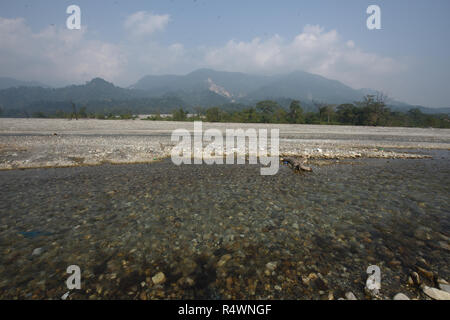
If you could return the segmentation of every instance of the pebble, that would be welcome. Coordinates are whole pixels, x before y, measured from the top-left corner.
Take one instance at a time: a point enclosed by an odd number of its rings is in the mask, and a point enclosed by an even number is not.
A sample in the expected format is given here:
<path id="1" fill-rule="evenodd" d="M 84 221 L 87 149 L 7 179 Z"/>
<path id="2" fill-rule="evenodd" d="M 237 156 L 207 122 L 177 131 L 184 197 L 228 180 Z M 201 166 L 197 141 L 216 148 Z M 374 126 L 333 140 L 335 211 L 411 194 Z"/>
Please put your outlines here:
<path id="1" fill-rule="evenodd" d="M 397 267 L 401 266 L 401 262 L 397 260 L 391 260 L 389 263 L 389 265 L 393 267 Z"/>
<path id="2" fill-rule="evenodd" d="M 413 272 L 411 273 L 411 277 L 412 279 L 414 284 L 419 285 L 421 284 L 421 282 L 419 274 L 417 272 Z"/>
<path id="3" fill-rule="evenodd" d="M 310 281 L 309 277 L 302 277 L 302 280 L 303 284 L 308 285 L 309 285 Z"/>
<path id="4" fill-rule="evenodd" d="M 446 242 L 443 241 L 439 241 L 439 243 L 440 247 L 448 251 L 450 251 L 450 245 Z"/>
<path id="5" fill-rule="evenodd" d="M 226 286 L 228 290 L 232 290 L 233 280 L 233 278 L 232 277 L 228 277 L 226 280 Z"/>
<path id="6" fill-rule="evenodd" d="M 192 278 L 188 277 L 185 279 L 186 286 L 187 285 L 192 287 L 195 283 L 195 282 Z"/>
<path id="7" fill-rule="evenodd" d="M 434 288 L 429 287 L 424 285 L 422 289 L 425 294 L 435 300 L 450 300 L 450 293 L 449 293 L 445 291 Z"/>
<path id="8" fill-rule="evenodd" d="M 399 293 L 395 295 L 393 299 L 394 300 L 411 300 L 406 295 L 402 293 Z"/>
<path id="9" fill-rule="evenodd" d="M 415 230 L 414 235 L 417 239 L 422 240 L 430 240 L 431 238 L 429 234 L 427 233 L 429 232 L 428 228 L 422 227 L 420 227 Z"/>
<path id="10" fill-rule="evenodd" d="M 68 297 L 70 293 L 70 291 L 67 292 L 61 296 L 62 301 L 63 300 L 66 300 Z"/>
<path id="11" fill-rule="evenodd" d="M 226 254 L 224 255 L 220 258 L 220 259 L 217 264 L 218 267 L 221 267 L 225 265 L 232 257 L 230 254 Z"/>
<path id="12" fill-rule="evenodd" d="M 346 299 L 349 300 L 358 300 L 355 295 L 351 292 L 347 292 L 345 295 Z"/>
<path id="13" fill-rule="evenodd" d="M 85 299 L 94 293 L 99 299 L 142 299 L 144 290 L 148 299 L 192 299 L 199 298 L 261 299 L 268 297 L 291 299 L 331 298 L 329 290 L 336 290 L 333 298 L 343 297 L 346 291 L 355 291 L 361 299 L 365 298 L 363 278 L 368 257 L 372 258 L 371 264 L 383 265 L 383 290 L 387 295 L 379 298 L 393 298 L 396 293 L 403 292 L 413 297 L 426 298 L 423 293 L 417 294 L 418 286 L 400 287 L 400 281 L 409 277 L 402 272 L 417 265 L 426 270 L 441 270 L 440 278 L 448 278 L 448 271 L 445 267 L 445 251 L 433 240 L 417 247 L 411 234 L 420 223 L 434 227 L 428 231 L 432 239 L 439 239 L 434 229 L 439 220 L 426 219 L 401 226 L 411 218 L 408 211 L 403 215 L 396 215 L 403 207 L 387 194 L 391 173 L 387 172 L 388 179 L 379 175 L 378 169 L 367 164 L 370 173 L 354 177 L 360 168 L 350 169 L 344 166 L 326 170 L 326 183 L 321 172 L 314 176 L 288 176 L 288 169 L 266 182 L 257 175 L 248 174 L 242 167 L 231 168 L 224 166 L 213 170 L 209 167 L 187 169 L 183 166 L 172 169 L 171 164 L 137 165 L 129 169 L 125 166 L 48 170 L 38 176 L 52 182 L 48 187 L 38 184 L 28 193 L 38 201 L 45 192 L 61 213 L 61 217 L 46 214 L 46 208 L 27 206 L 33 214 L 23 213 L 23 230 L 42 229 L 52 235 L 40 235 L 33 241 L 16 234 L 16 230 L 5 232 L 6 226 L 13 225 L 13 215 L 0 228 L 1 234 L 9 247 L 0 250 L 10 264 L 0 265 L 0 298 L 25 297 L 25 292 L 32 292 L 35 299 L 61 297 L 61 278 L 66 278 L 65 267 L 60 261 L 73 261 L 83 266 L 84 288 L 71 298 Z M 218 196 L 210 186 L 190 177 L 192 172 L 209 182 L 211 174 L 235 175 L 253 182 L 247 190 L 241 187 L 242 180 L 220 180 L 224 188 Z M 26 257 L 39 260 L 42 274 L 35 278 L 47 278 L 44 291 L 35 283 L 22 282 L 35 273 Z M 362 176 L 369 178 L 367 193 L 347 187 Z M 428 205 L 444 207 L 446 196 L 438 192 L 439 196 Z M 62 178 L 73 172 L 79 174 L 73 183 L 63 179 L 47 179 L 48 175 Z M 211 215 L 200 209 L 204 201 L 218 210 L 217 214 Z M 53 221 L 32 226 L 39 214 L 43 217 L 53 217 Z M 193 204 L 187 201 L 191 194 L 183 194 L 184 189 L 200 188 L 203 193 L 193 191 Z M 400 261 L 405 270 L 390 268 L 389 261 Z M 39 244 L 44 249 L 40 256 L 29 256 Z M 439 284 L 433 285 L 421 274 L 422 282 L 442 290 Z M 163 286 L 155 274 L 165 272 Z M 384 188 L 378 186 L 372 174 L 382 180 Z M 66 196 L 73 201 L 68 204 L 57 200 Z M 11 206 L 19 212 L 21 205 L 11 201 Z M 389 208 L 379 201 L 380 197 L 388 199 Z M 160 184 L 145 182 L 152 178 L 161 180 Z M 104 194 L 112 188 L 118 191 L 112 196 Z M 73 231 L 71 216 L 79 227 Z M 273 185 L 282 186 L 276 193 L 271 189 Z M 63 185 L 53 184 L 54 180 L 68 182 Z M 322 206 L 325 195 L 331 204 Z M 182 181 L 185 188 L 178 188 L 176 182 Z M 100 188 L 103 178 L 108 187 Z M 75 186 L 74 194 L 66 191 Z M 70 241 L 73 235 L 81 241 Z M 368 220 L 361 218 L 361 209 Z M 20 187 L 28 176 L 24 174 Z M 391 225 L 393 215 L 397 224 Z M 18 171 L 18 177 L 27 172 Z M 342 213 L 339 206 L 347 208 Z M 47 211 L 53 213 L 51 205 Z"/>
<path id="14" fill-rule="evenodd" d="M 164 283 L 166 279 L 164 273 L 162 272 L 157 273 L 155 276 L 152 277 L 152 282 L 156 285 Z"/>
<path id="15" fill-rule="evenodd" d="M 366 295 L 372 298 L 374 298 L 378 297 L 379 293 L 380 293 L 378 288 L 369 289 L 366 283 L 366 287 L 364 289 L 364 293 L 365 291 Z"/>
<path id="16" fill-rule="evenodd" d="M 266 264 L 266 268 L 270 271 L 274 271 L 277 267 L 277 263 L 275 262 L 270 262 Z"/>
<path id="17" fill-rule="evenodd" d="M 408 276 L 408 281 L 407 279 L 408 285 L 412 286 L 413 284 L 414 286 L 414 282 L 412 278 L 410 277 L 412 276 Z"/>
<path id="18" fill-rule="evenodd" d="M 32 253 L 33 256 L 42 254 L 43 250 L 42 248 L 35 248 Z"/>
<path id="19" fill-rule="evenodd" d="M 439 283 L 439 288 L 444 291 L 448 293 L 450 293 L 450 285 L 446 284 Z"/>
<path id="20" fill-rule="evenodd" d="M 420 267 L 417 267 L 417 269 L 421 275 L 422 275 L 429 279 L 429 280 L 433 280 L 433 272 L 432 272 Z"/>

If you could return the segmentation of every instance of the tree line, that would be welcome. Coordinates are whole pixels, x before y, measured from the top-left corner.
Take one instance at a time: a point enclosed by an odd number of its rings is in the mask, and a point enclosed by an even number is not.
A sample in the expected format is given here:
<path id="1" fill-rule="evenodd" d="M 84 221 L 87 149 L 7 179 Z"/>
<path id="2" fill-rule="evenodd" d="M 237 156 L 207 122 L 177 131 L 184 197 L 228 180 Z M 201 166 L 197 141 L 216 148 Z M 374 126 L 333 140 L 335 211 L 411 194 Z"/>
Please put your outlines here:
<path id="1" fill-rule="evenodd" d="M 127 119 L 134 119 L 138 117 L 129 110 L 124 110 L 105 112 L 89 112 L 86 106 L 82 106 L 78 108 L 74 103 L 71 103 L 72 107 L 71 111 L 58 110 L 54 112 L 50 112 L 36 111 L 31 113 L 26 116 L 36 118 L 51 118 L 74 119 L 76 120 L 81 119 L 100 119 L 104 120 Z"/>
<path id="2" fill-rule="evenodd" d="M 204 108 L 196 107 L 194 114 L 189 114 L 188 110 L 182 108 L 176 109 L 169 115 L 163 116 L 157 113 L 143 120 L 191 121 L 198 120 L 210 122 L 264 123 L 317 124 L 355 125 L 378 126 L 423 127 L 450 128 L 449 114 L 425 114 L 417 108 L 411 109 L 407 112 L 391 111 L 386 104 L 386 97 L 381 94 L 377 95 L 367 95 L 360 101 L 337 105 L 314 103 L 316 111 L 304 112 L 300 102 L 296 100 L 292 101 L 287 109 L 280 106 L 277 102 L 270 100 L 259 101 L 255 106 L 243 108 L 239 110 L 225 110 L 219 107 Z M 52 113 L 47 113 L 40 111 L 36 111 L 26 117 L 43 118 L 57 118 L 80 119 L 92 118 L 97 119 L 134 119 L 138 117 L 130 110 L 117 110 L 105 112 L 89 112 L 86 106 L 78 107 L 73 102 L 71 111 L 56 111 Z M 0 106 L 0 116 L 3 111 Z"/>
<path id="3" fill-rule="evenodd" d="M 236 111 L 226 111 L 218 107 L 214 107 L 206 109 L 198 108 L 196 113 L 189 118 L 187 111 L 181 108 L 174 111 L 170 116 L 162 117 L 158 114 L 148 117 L 147 120 L 157 120 L 188 121 L 201 120 L 209 122 L 267 123 L 312 124 L 360 125 L 367 126 L 386 126 L 450 128 L 450 120 L 449 115 L 443 114 L 425 114 L 417 108 L 412 109 L 406 112 L 391 111 L 385 104 L 386 97 L 381 94 L 376 95 L 367 95 L 359 102 L 336 105 L 318 103 L 314 103 L 317 110 L 316 112 L 304 112 L 299 100 L 293 100 L 287 110 L 279 106 L 277 102 L 270 100 L 259 101 L 255 106 Z"/>

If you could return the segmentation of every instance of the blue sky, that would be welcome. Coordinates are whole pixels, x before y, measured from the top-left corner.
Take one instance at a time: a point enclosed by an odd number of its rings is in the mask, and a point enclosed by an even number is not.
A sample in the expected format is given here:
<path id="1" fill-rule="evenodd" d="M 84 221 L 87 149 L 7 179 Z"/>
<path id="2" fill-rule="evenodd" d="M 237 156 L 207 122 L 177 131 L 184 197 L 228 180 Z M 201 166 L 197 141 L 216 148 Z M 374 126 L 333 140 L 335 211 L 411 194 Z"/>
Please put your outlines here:
<path id="1" fill-rule="evenodd" d="M 300 69 L 341 81 L 355 88 L 368 87 L 386 92 L 389 96 L 406 102 L 434 107 L 448 107 L 450 64 L 449 60 L 450 0 L 400 0 L 392 1 L 338 0 L 294 1 L 233 0 L 97 1 L 2 1 L 0 3 L 0 76 L 9 76 L 26 80 L 37 80 L 54 85 L 85 82 L 96 76 L 100 76 L 119 85 L 129 86 L 145 74 L 186 73 L 202 66 L 220 70 L 267 74 L 282 73 Z M 64 25 L 67 18 L 66 7 L 72 4 L 80 5 L 82 30 L 67 30 Z M 366 7 L 375 3 L 381 7 L 381 30 L 368 30 L 366 26 Z"/>

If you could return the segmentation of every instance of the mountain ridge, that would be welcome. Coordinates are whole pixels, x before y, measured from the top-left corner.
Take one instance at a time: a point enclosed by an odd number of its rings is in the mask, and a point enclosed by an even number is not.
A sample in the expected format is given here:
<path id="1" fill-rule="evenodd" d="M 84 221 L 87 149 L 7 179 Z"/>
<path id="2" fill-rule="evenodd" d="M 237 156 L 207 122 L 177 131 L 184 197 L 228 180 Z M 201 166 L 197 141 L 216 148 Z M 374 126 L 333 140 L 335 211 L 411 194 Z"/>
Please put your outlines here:
<path id="1" fill-rule="evenodd" d="M 302 71 L 295 71 L 285 74 L 271 76 L 246 74 L 247 73 L 219 71 L 204 68 L 193 71 L 185 75 L 147 75 L 138 80 L 134 85 L 124 88 L 97 77 L 81 85 L 71 85 L 60 88 L 54 88 L 35 86 L 16 86 L 0 90 L 0 105 L 3 109 L 24 110 L 31 107 L 35 109 L 39 106 L 45 109 L 45 102 L 56 106 L 60 102 L 73 102 L 79 104 L 87 104 L 95 108 L 95 102 L 107 109 L 109 106 L 126 105 L 128 100 L 130 107 L 139 105 L 139 110 L 144 111 L 147 104 L 149 112 L 159 108 L 161 112 L 169 112 L 176 108 L 183 107 L 191 111 L 200 106 L 206 108 L 214 106 L 253 105 L 258 101 L 270 99 L 277 101 L 286 109 L 292 100 L 300 100 L 306 111 L 314 111 L 314 102 L 334 104 L 350 103 L 361 100 L 366 94 L 373 94 L 377 92 L 372 89 L 354 89 L 336 80 L 328 79 L 322 76 Z M 450 113 L 450 108 L 440 108 L 436 109 L 412 105 L 390 99 L 387 104 L 395 111 L 406 111 L 416 107 L 425 113 Z M 161 107 L 156 106 L 163 101 Z"/>

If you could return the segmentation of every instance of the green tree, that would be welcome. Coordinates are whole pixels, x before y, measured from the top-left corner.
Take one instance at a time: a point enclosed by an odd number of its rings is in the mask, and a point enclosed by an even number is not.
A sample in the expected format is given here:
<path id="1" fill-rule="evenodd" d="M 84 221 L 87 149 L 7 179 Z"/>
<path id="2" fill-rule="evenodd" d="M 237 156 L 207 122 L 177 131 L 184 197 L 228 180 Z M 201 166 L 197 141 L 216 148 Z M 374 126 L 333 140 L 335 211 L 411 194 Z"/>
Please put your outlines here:
<path id="1" fill-rule="evenodd" d="M 86 118 L 88 117 L 87 113 L 86 106 L 84 106 L 80 108 L 78 114 L 80 118 Z"/>
<path id="2" fill-rule="evenodd" d="M 153 115 L 149 116 L 145 119 L 156 121 L 159 121 L 164 120 L 161 116 L 160 112 L 158 111 Z"/>
<path id="3" fill-rule="evenodd" d="M 260 122 L 260 119 L 258 114 L 255 108 L 251 107 L 246 109 L 245 109 L 239 113 L 240 122 L 241 121 L 245 123 L 256 123 Z"/>
<path id="4" fill-rule="evenodd" d="M 175 110 L 172 114 L 172 119 L 175 121 L 186 121 L 187 119 L 187 111 L 185 111 L 181 108 L 177 110 Z"/>
<path id="5" fill-rule="evenodd" d="M 386 106 L 386 96 L 380 93 L 376 95 L 366 95 L 361 102 L 356 103 L 361 109 L 361 124 L 373 126 L 386 125 L 389 114 L 389 110 Z"/>
<path id="6" fill-rule="evenodd" d="M 354 125 L 358 124 L 359 118 L 359 109 L 353 104 L 342 104 L 337 107 L 336 116 L 337 114 L 337 120 L 341 123 L 346 124 L 350 124 Z"/>
<path id="7" fill-rule="evenodd" d="M 273 123 L 286 123 L 288 122 L 287 118 L 287 114 L 285 110 L 283 108 L 279 107 L 277 108 L 276 108 L 271 118 L 270 122 Z"/>
<path id="8" fill-rule="evenodd" d="M 76 106 L 73 102 L 71 102 L 72 108 L 72 113 L 70 118 L 71 120 L 74 116 L 75 117 L 77 121 L 78 119 L 78 115 L 77 111 Z"/>
<path id="9" fill-rule="evenodd" d="M 320 124 L 320 120 L 319 113 L 315 112 L 309 112 L 305 114 L 305 123 L 308 124 Z"/>
<path id="10" fill-rule="evenodd" d="M 303 110 L 301 107 L 300 102 L 297 100 L 293 100 L 290 105 L 289 110 L 289 112 L 287 116 L 287 119 L 289 123 L 304 123 Z"/>
<path id="11" fill-rule="evenodd" d="M 197 107 L 194 107 L 195 114 L 194 118 L 198 120 L 201 120 L 205 114 L 206 113 L 204 108 L 199 106 L 195 106 Z"/>
<path id="12" fill-rule="evenodd" d="M 206 121 L 209 122 L 220 122 L 221 120 L 221 111 L 218 107 L 214 107 L 206 110 Z"/>
<path id="13" fill-rule="evenodd" d="M 318 107 L 319 109 L 319 117 L 321 122 L 325 122 L 329 124 L 333 119 L 335 114 L 334 107 L 335 106 L 329 105 L 322 105 Z"/>
<path id="14" fill-rule="evenodd" d="M 41 111 L 37 111 L 33 113 L 32 116 L 34 118 L 46 118 L 47 116 Z"/>
<path id="15" fill-rule="evenodd" d="M 265 101 L 261 101 L 256 104 L 256 108 L 257 112 L 259 112 L 261 116 L 260 117 L 261 122 L 266 123 L 270 123 L 274 114 L 275 110 L 279 108 L 277 102 L 270 100 L 263 100 Z"/>
<path id="16" fill-rule="evenodd" d="M 415 109 L 410 109 L 408 112 L 408 116 L 410 120 L 410 124 L 413 126 L 420 126 L 423 124 L 425 116 L 420 110 L 419 108 L 413 108 Z"/>

